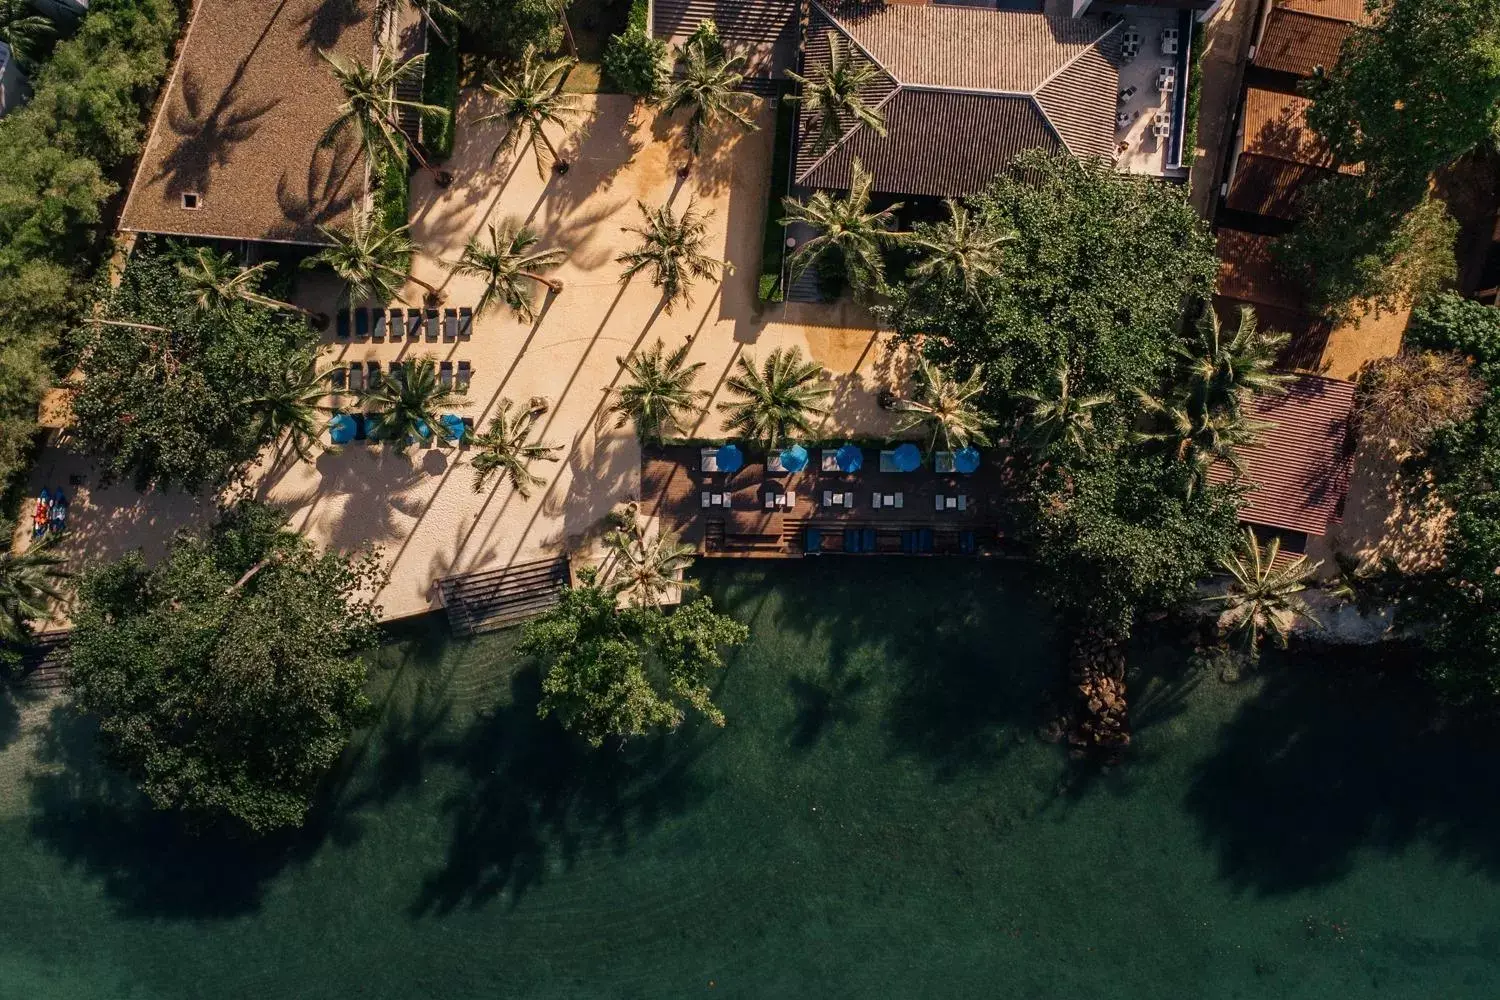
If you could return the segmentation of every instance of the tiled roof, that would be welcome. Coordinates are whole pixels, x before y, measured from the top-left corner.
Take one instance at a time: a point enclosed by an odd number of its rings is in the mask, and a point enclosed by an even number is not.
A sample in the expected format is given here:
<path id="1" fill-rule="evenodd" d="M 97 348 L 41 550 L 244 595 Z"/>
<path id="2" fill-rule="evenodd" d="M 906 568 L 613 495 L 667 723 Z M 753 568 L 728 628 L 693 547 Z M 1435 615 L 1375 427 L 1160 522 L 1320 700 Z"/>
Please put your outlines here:
<path id="1" fill-rule="evenodd" d="M 1028 149 L 1067 150 L 1078 156 L 1105 156 L 1113 151 L 1119 59 L 1118 32 L 1095 18 L 1064 18 L 963 6 L 818 2 L 811 3 L 804 55 L 809 74 L 828 59 L 827 31 L 836 30 L 885 74 L 865 97 L 886 116 L 887 137 L 857 125 L 831 150 L 817 150 L 812 139 L 815 123 L 805 111 L 800 120 L 796 168 L 797 184 L 816 187 L 846 187 L 855 155 L 875 172 L 875 190 L 900 194 L 951 196 L 971 193 L 983 187 L 1019 153 Z"/>
<path id="2" fill-rule="evenodd" d="M 1274 157 L 1250 153 L 1241 155 L 1236 161 L 1233 176 L 1225 203 L 1232 210 L 1293 221 L 1301 215 L 1300 203 L 1307 187 L 1330 172 L 1319 168 Z"/>
<path id="3" fill-rule="evenodd" d="M 748 58 L 747 75 L 780 79 L 785 69 L 794 64 L 797 41 L 798 0 L 654 0 L 652 7 L 652 32 L 654 36 L 675 43 L 684 42 L 704 19 L 712 19 L 729 48 L 745 52 Z"/>
<path id="4" fill-rule="evenodd" d="M 1279 6 L 1271 11 L 1253 60 L 1255 65 L 1266 69 L 1291 73 L 1310 78 L 1318 65 L 1329 69 L 1337 63 L 1342 43 L 1353 33 L 1355 25 L 1349 21 L 1308 13 Z"/>
<path id="5" fill-rule="evenodd" d="M 316 225 L 341 225 L 364 195 L 364 168 L 355 137 L 348 131 L 332 150 L 318 145 L 344 96 L 318 50 L 367 61 L 373 48 L 372 0 L 335 4 L 320 0 L 199 0 L 166 94 L 148 140 L 120 223 L 125 230 L 238 239 L 322 243 Z M 183 208 L 182 195 L 198 194 L 199 208 Z"/>
<path id="6" fill-rule="evenodd" d="M 1277 6 L 1283 9 L 1322 16 L 1328 18 L 1359 24 L 1368 24 L 1370 20 L 1365 0 L 1280 0 Z"/>
<path id="7" fill-rule="evenodd" d="M 1240 142 L 1226 202 L 1231 209 L 1285 219 L 1294 219 L 1299 215 L 1298 200 L 1304 187 L 1331 172 L 1335 161 L 1325 142 L 1306 122 L 1305 115 L 1311 101 L 1301 97 L 1258 88 L 1248 88 L 1246 93 Z M 1357 173 L 1359 166 L 1342 166 L 1340 172 Z"/>
<path id="8" fill-rule="evenodd" d="M 1276 272 L 1271 251 L 1272 237 L 1237 230 L 1221 229 L 1217 235 L 1217 252 L 1220 262 L 1217 287 L 1218 295 L 1254 305 L 1301 311 L 1305 306 L 1305 298 L 1295 286 Z"/>
<path id="9" fill-rule="evenodd" d="M 1252 417 L 1274 424 L 1256 442 L 1239 450 L 1248 489 L 1240 515 L 1242 522 L 1321 536 L 1342 519 L 1353 463 L 1350 418 L 1354 405 L 1355 383 L 1313 375 L 1302 375 L 1295 380 L 1284 395 L 1258 397 L 1252 405 Z M 1230 481 L 1234 472 L 1222 463 L 1210 470 L 1210 481 Z"/>

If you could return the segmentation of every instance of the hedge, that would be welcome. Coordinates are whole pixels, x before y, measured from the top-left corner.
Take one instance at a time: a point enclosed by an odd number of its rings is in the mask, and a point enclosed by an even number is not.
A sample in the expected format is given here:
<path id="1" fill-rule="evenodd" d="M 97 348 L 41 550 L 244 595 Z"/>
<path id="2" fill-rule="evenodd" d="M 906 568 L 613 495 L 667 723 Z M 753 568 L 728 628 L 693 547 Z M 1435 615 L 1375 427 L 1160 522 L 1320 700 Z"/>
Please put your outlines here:
<path id="1" fill-rule="evenodd" d="M 1189 41 L 1191 48 L 1189 75 L 1190 79 L 1185 108 L 1185 128 L 1181 160 L 1184 167 L 1191 167 L 1196 158 L 1196 147 L 1197 143 L 1202 84 L 1202 44 L 1201 31 L 1195 21 Z"/>
<path id="2" fill-rule="evenodd" d="M 409 221 L 410 183 L 410 172 L 406 158 L 387 153 L 382 156 L 379 174 L 379 185 L 374 194 L 375 211 L 384 229 L 388 231 L 406 226 Z"/>
<path id="3" fill-rule="evenodd" d="M 783 98 L 778 103 L 770 183 L 765 215 L 761 271 L 759 282 L 759 297 L 762 302 L 783 302 L 782 278 L 785 253 L 785 229 L 781 222 L 785 215 L 783 200 L 788 192 L 790 165 L 790 145 L 795 122 L 796 106 Z"/>
<path id="4" fill-rule="evenodd" d="M 459 86 L 460 60 L 458 49 L 458 25 L 453 18 L 438 13 L 434 18 L 447 42 L 430 30 L 423 89 L 423 102 L 445 109 L 448 114 L 425 113 L 422 131 L 424 145 L 433 160 L 446 161 L 453 153 Z"/>

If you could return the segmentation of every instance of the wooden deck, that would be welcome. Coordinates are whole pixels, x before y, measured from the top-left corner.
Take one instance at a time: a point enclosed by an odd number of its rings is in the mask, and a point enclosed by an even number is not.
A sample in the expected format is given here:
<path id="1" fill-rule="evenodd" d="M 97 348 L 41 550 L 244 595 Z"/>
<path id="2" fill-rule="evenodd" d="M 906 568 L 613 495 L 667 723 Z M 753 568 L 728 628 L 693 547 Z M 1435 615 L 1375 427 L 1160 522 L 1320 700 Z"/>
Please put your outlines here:
<path id="1" fill-rule="evenodd" d="M 706 556 L 787 558 L 815 554 L 981 554 L 995 550 L 1011 521 L 1009 475 L 1001 457 L 988 455 L 974 474 L 935 473 L 931 459 L 914 473 L 879 472 L 877 448 L 865 448 L 865 468 L 851 474 L 821 469 L 821 449 L 813 449 L 808 468 L 796 473 L 768 471 L 764 454 L 749 449 L 745 465 L 733 474 L 704 470 L 700 447 L 673 446 L 645 449 L 642 473 L 642 513 L 660 518 L 662 530 L 674 531 Z"/>

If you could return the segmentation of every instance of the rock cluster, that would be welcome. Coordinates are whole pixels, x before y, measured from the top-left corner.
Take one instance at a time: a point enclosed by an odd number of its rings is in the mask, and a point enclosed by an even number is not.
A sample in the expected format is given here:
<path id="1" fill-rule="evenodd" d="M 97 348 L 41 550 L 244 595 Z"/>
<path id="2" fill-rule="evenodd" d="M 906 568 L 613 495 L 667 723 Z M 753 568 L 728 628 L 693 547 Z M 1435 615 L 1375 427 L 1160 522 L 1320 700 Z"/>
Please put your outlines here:
<path id="1" fill-rule="evenodd" d="M 1115 754 L 1129 746 L 1131 739 L 1129 726 L 1125 676 L 1126 666 L 1124 652 L 1119 643 L 1095 634 L 1085 634 L 1075 639 L 1069 654 L 1070 683 L 1075 696 L 1068 742 L 1076 752 Z"/>

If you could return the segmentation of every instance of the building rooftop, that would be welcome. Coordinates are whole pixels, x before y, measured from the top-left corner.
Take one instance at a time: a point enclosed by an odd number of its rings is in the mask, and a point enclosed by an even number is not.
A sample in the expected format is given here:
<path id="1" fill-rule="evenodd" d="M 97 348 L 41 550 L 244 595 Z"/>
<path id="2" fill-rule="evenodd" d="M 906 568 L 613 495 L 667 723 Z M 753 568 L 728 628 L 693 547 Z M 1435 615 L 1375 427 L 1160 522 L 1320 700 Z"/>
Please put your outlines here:
<path id="1" fill-rule="evenodd" d="M 1226 204 L 1231 209 L 1284 219 L 1294 219 L 1300 214 L 1297 203 L 1301 190 L 1310 183 L 1333 172 L 1358 173 L 1359 166 L 1338 166 L 1323 139 L 1307 124 L 1305 115 L 1312 102 L 1300 96 L 1251 87 L 1246 92 L 1241 128 L 1232 166 Z"/>
<path id="2" fill-rule="evenodd" d="M 795 66 L 797 44 L 799 0 L 653 0 L 651 34 L 673 44 L 682 44 L 705 19 L 713 19 L 721 37 L 730 48 L 743 52 L 747 57 L 746 75 L 776 80 L 784 78 L 784 71 Z"/>
<path id="3" fill-rule="evenodd" d="M 371 0 L 200 0 L 143 153 L 123 214 L 121 228 L 134 231 L 264 241 L 321 243 L 318 225 L 341 225 L 364 196 L 364 161 L 352 131 L 331 148 L 320 148 L 320 140 L 343 97 L 319 50 L 368 62 L 375 42 Z"/>
<path id="4" fill-rule="evenodd" d="M 1252 60 L 1255 65 L 1265 69 L 1294 74 L 1301 77 L 1312 77 L 1318 67 L 1330 68 L 1337 63 L 1342 42 L 1352 34 L 1356 26 L 1370 23 L 1363 0 L 1279 0 L 1269 11 Z"/>

